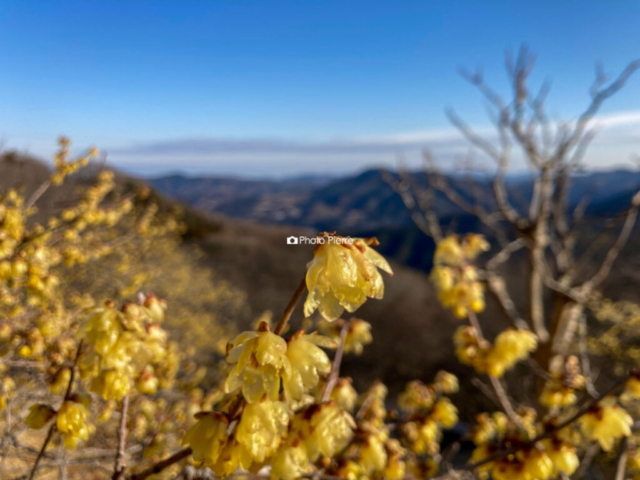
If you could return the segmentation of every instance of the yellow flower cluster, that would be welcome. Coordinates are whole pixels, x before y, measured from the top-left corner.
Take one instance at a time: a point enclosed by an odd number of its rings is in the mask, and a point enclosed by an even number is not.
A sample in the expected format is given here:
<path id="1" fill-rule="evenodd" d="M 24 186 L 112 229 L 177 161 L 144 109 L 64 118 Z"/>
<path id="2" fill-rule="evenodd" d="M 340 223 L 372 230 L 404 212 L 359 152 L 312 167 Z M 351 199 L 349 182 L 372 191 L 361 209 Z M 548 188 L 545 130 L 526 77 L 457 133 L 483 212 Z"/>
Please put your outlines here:
<path id="1" fill-rule="evenodd" d="M 327 468 L 327 472 L 333 475 L 353 480 L 384 477 L 390 480 L 399 480 L 404 477 L 407 471 L 406 458 L 407 451 L 398 440 L 389 437 L 389 430 L 385 422 L 388 415 L 385 406 L 387 390 L 383 384 L 375 382 L 359 401 L 359 407 L 356 434 L 351 443 L 338 456 L 333 458 Z"/>
<path id="2" fill-rule="evenodd" d="M 121 310 L 115 309 L 112 303 L 106 302 L 104 306 L 90 311 L 80 333 L 80 337 L 88 348 L 80 363 L 80 368 L 83 378 L 91 379 L 91 391 L 98 394 L 106 400 L 119 400 L 129 393 L 134 384 L 144 393 L 150 394 L 155 393 L 159 384 L 158 380 L 154 375 L 154 365 L 165 363 L 171 357 L 167 355 L 166 333 L 159 325 L 164 316 L 162 305 L 153 295 L 144 297 L 143 305 L 125 304 Z M 165 368 L 166 371 L 175 372 L 173 368 Z"/>
<path id="3" fill-rule="evenodd" d="M 558 408 L 573 405 L 577 399 L 576 390 L 584 388 L 585 382 L 584 378 L 580 373 L 580 366 L 578 358 L 574 356 L 569 356 L 565 358 L 561 356 L 557 356 L 552 359 L 549 370 L 550 378 L 546 381 L 540 396 L 539 400 L 541 404 L 549 408 Z"/>
<path id="4" fill-rule="evenodd" d="M 227 345 L 227 361 L 235 365 L 229 374 L 225 384 L 225 391 L 229 393 L 241 388 L 243 396 L 249 403 L 256 403 L 265 395 L 272 400 L 277 400 L 280 392 L 281 380 L 288 400 L 301 400 L 304 393 L 314 388 L 320 380 L 320 375 L 329 373 L 331 366 L 328 356 L 317 346 L 335 347 L 335 343 L 327 337 L 314 334 L 306 335 L 302 329 L 287 342 L 282 337 L 271 332 L 266 322 L 261 322 L 256 331 L 249 331 L 241 333 Z"/>
<path id="5" fill-rule="evenodd" d="M 408 420 L 402 426 L 401 430 L 407 446 L 418 455 L 427 454 L 432 456 L 438 453 L 440 448 L 439 442 L 442 435 L 442 429 L 452 429 L 458 422 L 457 409 L 448 398 L 442 395 L 457 392 L 458 384 L 456 377 L 446 372 L 439 372 L 434 383 L 428 386 L 419 381 L 413 381 L 408 384 L 398 400 L 398 404 L 403 411 L 408 414 Z"/>
<path id="6" fill-rule="evenodd" d="M 304 313 L 307 318 L 317 309 L 326 320 L 332 321 L 338 319 L 345 309 L 350 312 L 354 312 L 369 298 L 381 299 L 384 294 L 384 284 L 378 268 L 390 274 L 393 273 L 387 261 L 371 247 L 379 245 L 376 239 L 346 238 L 327 233 L 317 235 L 319 243 L 315 250 L 313 260 L 309 263 L 306 276 L 308 295 L 304 305 Z"/>
<path id="7" fill-rule="evenodd" d="M 94 426 L 89 423 L 89 416 L 90 400 L 88 396 L 73 396 L 71 399 L 64 401 L 58 410 L 56 424 L 58 429 L 64 436 L 64 443 L 66 448 L 75 449 L 80 441 L 87 440 L 89 436 L 94 430 Z"/>
<path id="8" fill-rule="evenodd" d="M 236 439 L 243 450 L 255 463 L 263 463 L 265 459 L 273 455 L 287 432 L 290 416 L 287 406 L 283 402 L 267 400 L 256 403 L 249 403 L 244 410 L 236 432 Z"/>
<path id="9" fill-rule="evenodd" d="M 348 377 L 343 378 L 339 378 L 331 393 L 330 399 L 336 402 L 337 405 L 344 410 L 350 413 L 354 411 L 358 398 L 358 393 L 352 385 L 352 379 Z"/>
<path id="10" fill-rule="evenodd" d="M 345 353 L 353 353 L 356 355 L 361 355 L 365 346 L 372 342 L 371 325 L 364 320 L 357 318 L 353 318 L 346 322 L 347 333 L 346 334 L 344 350 Z M 341 319 L 333 322 L 323 321 L 318 322 L 318 329 L 324 334 L 337 341 L 338 341 L 343 327 L 346 321 Z"/>
<path id="11" fill-rule="evenodd" d="M 51 183 L 54 185 L 61 185 L 66 177 L 76 172 L 81 168 L 87 165 L 90 161 L 99 155 L 97 148 L 93 147 L 87 152 L 87 154 L 71 161 L 69 161 L 71 141 L 66 137 L 60 137 L 58 140 L 59 149 L 54 158 L 54 164 L 55 170 L 51 177 Z"/>
<path id="12" fill-rule="evenodd" d="M 437 244 L 434 256 L 434 265 L 430 276 L 438 294 L 438 298 L 444 307 L 451 309 L 456 317 L 465 318 L 469 311 L 480 312 L 485 308 L 484 294 L 482 285 L 478 280 L 477 270 L 472 263 L 480 253 L 489 249 L 489 244 L 481 234 L 469 234 L 460 239 L 456 234 L 443 239 Z"/>
<path id="13" fill-rule="evenodd" d="M 347 329 L 343 352 L 359 353 L 371 339 L 369 324 L 361 320 L 321 325 L 327 336 L 300 330 L 287 340 L 270 331 L 268 323 L 263 317 L 255 331 L 243 332 L 228 343 L 226 359 L 232 368 L 226 380 L 224 390 L 231 397 L 220 404 L 224 410 L 199 414 L 195 423 L 184 438 L 184 444 L 191 446 L 196 462 L 211 467 L 217 475 L 226 476 L 238 469 L 255 471 L 266 464 L 271 465 L 271 479 L 293 480 L 320 467 L 329 473 L 342 474 L 349 470 L 359 478 L 365 475 L 383 474 L 392 480 L 400 480 L 405 474 L 404 450 L 397 440 L 389 439 L 384 423 L 387 413 L 384 403 L 387 388 L 379 383 L 374 384 L 358 403 L 357 393 L 348 378 L 326 379 L 332 367 L 328 356 L 320 347 L 335 348 L 344 325 Z M 376 267 L 390 270 L 384 260 L 364 240 L 356 239 L 354 243 L 342 245 L 322 244 L 316 251 L 307 280 L 310 292 L 306 307 L 318 300 L 311 310 L 319 309 L 325 318 L 335 319 L 345 309 L 355 309 L 370 296 L 382 296 L 382 281 Z M 354 436 L 356 424 L 350 413 L 359 405 L 358 435 Z M 331 387 L 330 396 L 324 391 Z M 443 381 L 451 385 L 451 378 Z"/>
<path id="14" fill-rule="evenodd" d="M 463 364 L 473 366 L 478 373 L 484 373 L 496 377 L 501 377 L 518 362 L 527 358 L 530 353 L 537 348 L 537 338 L 533 332 L 526 330 L 509 329 L 502 332 L 497 336 L 493 345 L 486 340 L 478 338 L 475 328 L 467 326 L 458 328 L 454 335 L 454 341 L 457 357 Z"/>
<path id="15" fill-rule="evenodd" d="M 584 436 L 588 439 L 594 441 L 598 441 L 604 451 L 611 451 L 614 445 L 615 441 L 623 437 L 628 437 L 631 433 L 631 427 L 633 424 L 633 420 L 626 410 L 617 404 L 617 400 L 611 397 L 607 397 L 601 401 L 590 411 L 578 419 L 579 426 Z"/>
<path id="16" fill-rule="evenodd" d="M 229 422 L 226 415 L 220 412 L 202 412 L 195 417 L 199 420 L 185 435 L 183 443 L 192 447 L 194 460 L 213 469 L 218 475 L 227 476 L 234 472 L 238 467 L 248 470 L 254 465 L 259 466 L 268 461 L 272 464 L 272 478 L 281 478 L 291 480 L 311 468 L 311 463 L 316 461 L 321 455 L 331 457 L 347 445 L 353 434 L 353 421 L 350 415 L 332 402 L 305 407 L 292 418 L 288 408 L 283 402 L 265 399 L 259 402 L 247 404 L 234 431 L 229 433 Z"/>
<path id="17" fill-rule="evenodd" d="M 532 444 L 531 441 L 538 432 L 535 410 L 529 409 L 524 409 L 517 413 L 517 423 L 509 419 L 504 413 L 496 412 L 490 415 L 485 413 L 478 415 L 474 426 L 471 432 L 471 438 L 476 447 L 472 455 L 471 462 L 478 462 L 488 458 L 495 452 L 507 450 L 514 445 L 522 445 L 522 449 L 493 461 L 484 463 L 478 470 L 485 476 L 490 473 L 492 478 L 499 480 L 544 480 L 554 478 L 561 474 L 570 475 L 574 473 L 580 463 L 574 446 L 570 443 L 555 436 Z"/>
<path id="18" fill-rule="evenodd" d="M 634 399 L 640 399 L 640 375 L 636 374 L 631 376 L 627 381 L 625 385 L 624 397 Z"/>
<path id="19" fill-rule="evenodd" d="M 245 307 L 244 296 L 219 282 L 211 282 L 209 268 L 201 267 L 196 278 L 188 264 L 200 254 L 179 247 L 181 229 L 179 209 L 168 211 L 165 203 L 159 211 L 152 196 L 142 199 L 135 181 L 117 182 L 113 173 L 99 168 L 82 177 L 69 178 L 98 153 L 93 150 L 79 158 L 71 158 L 69 141 L 62 138 L 52 173 L 38 167 L 28 171 L 32 181 L 42 174 L 42 184 L 3 190 L 0 200 L 0 347 L 2 384 L 0 390 L 0 409 L 10 408 L 11 429 L 19 435 L 25 424 L 33 430 L 53 426 L 70 448 L 91 437 L 93 421 L 106 432 L 98 438 L 112 438 L 117 424 L 110 418 L 124 392 L 130 392 L 129 413 L 130 440 L 144 443 L 144 458 L 164 455 L 181 441 L 179 436 L 193 424 L 193 414 L 212 405 L 212 394 L 196 388 L 205 377 L 205 369 L 182 359 L 193 354 L 191 339 L 195 336 L 206 345 L 209 365 L 219 362 L 211 352 L 225 349 L 221 341 L 233 328 L 219 325 L 216 317 L 222 303 L 237 311 Z M 181 341 L 181 349 L 166 341 L 166 333 L 157 324 L 163 317 L 164 303 L 149 296 L 141 296 L 142 305 L 128 305 L 117 311 L 110 305 L 95 309 L 95 298 L 104 298 L 105 292 L 119 301 L 156 286 L 175 300 L 169 327 Z M 89 404 L 88 388 L 104 398 Z M 47 389 L 59 400 L 46 404 Z M 46 436 L 31 432 L 28 443 Z M 65 191 L 52 188 L 65 181 Z M 150 399 L 133 393 L 154 394 Z M 162 391 L 175 382 L 176 389 Z M 21 167 L 31 168 L 29 159 Z M 195 306 L 202 310 L 192 316 Z M 17 166 L 24 162 L 18 155 Z M 75 367 L 80 375 L 71 374 Z M 56 434 L 50 442 L 59 441 Z M 206 384 L 217 379 L 209 377 Z"/>

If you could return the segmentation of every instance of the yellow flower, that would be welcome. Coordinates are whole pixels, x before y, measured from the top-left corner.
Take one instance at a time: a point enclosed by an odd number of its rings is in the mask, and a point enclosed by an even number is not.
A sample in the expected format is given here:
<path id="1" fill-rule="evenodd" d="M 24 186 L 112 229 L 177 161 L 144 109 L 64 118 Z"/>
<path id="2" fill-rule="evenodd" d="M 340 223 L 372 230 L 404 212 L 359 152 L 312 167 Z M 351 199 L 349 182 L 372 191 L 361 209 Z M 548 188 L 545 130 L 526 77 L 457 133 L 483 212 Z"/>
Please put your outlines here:
<path id="1" fill-rule="evenodd" d="M 545 384 L 539 398 L 540 404 L 550 408 L 564 407 L 567 406 L 572 405 L 576 402 L 577 397 L 574 389 L 563 385 L 559 382 L 553 380 L 549 380 Z"/>
<path id="2" fill-rule="evenodd" d="M 473 450 L 470 461 L 472 463 L 477 463 L 483 461 L 489 457 L 493 453 L 488 445 L 479 445 Z M 486 478 L 489 471 L 493 468 L 494 464 L 493 462 L 488 461 L 476 469 L 481 474 L 481 478 Z M 478 444 L 474 439 L 474 443 Z"/>
<path id="3" fill-rule="evenodd" d="M 517 456 L 524 466 L 524 472 L 525 478 L 536 479 L 548 479 L 554 472 L 554 466 L 551 459 L 546 452 L 532 447 L 531 449 L 519 452 Z"/>
<path id="4" fill-rule="evenodd" d="M 90 318 L 84 327 L 82 335 L 86 343 L 92 345 L 96 352 L 101 355 L 107 355 L 117 342 L 121 331 L 121 326 L 118 318 L 120 314 L 116 309 L 106 305 L 104 308 L 96 310 Z"/>
<path id="5" fill-rule="evenodd" d="M 215 464 L 217 462 L 223 448 L 226 444 L 228 439 L 227 430 L 229 423 L 227 418 L 223 413 L 214 411 L 215 412 L 201 412 L 196 415 L 197 422 L 189 429 L 182 441 L 183 445 L 188 445 L 193 451 L 193 457 L 195 461 L 208 466 Z"/>
<path id="6" fill-rule="evenodd" d="M 266 323 L 262 323 L 257 331 L 249 331 L 241 333 L 227 345 L 227 361 L 232 364 L 236 364 L 229 374 L 225 383 L 225 392 L 229 393 L 241 387 L 243 395 L 249 403 L 257 403 L 265 394 L 272 400 L 277 400 L 279 394 L 281 377 L 289 378 L 291 374 L 291 364 L 287 354 L 287 344 L 283 338 L 270 332 Z"/>
<path id="7" fill-rule="evenodd" d="M 453 394 L 458 392 L 459 388 L 459 384 L 458 379 L 455 375 L 442 370 L 437 372 L 435 379 L 435 383 L 441 390 L 445 394 Z"/>
<path id="8" fill-rule="evenodd" d="M 252 462 L 249 453 L 245 451 L 235 438 L 230 438 L 220 453 L 216 462 L 209 466 L 219 477 L 226 477 L 232 475 L 239 467 L 247 471 L 250 467 Z"/>
<path id="9" fill-rule="evenodd" d="M 88 423 L 89 411 L 82 403 L 71 400 L 68 400 L 63 402 L 58 412 L 56 425 L 58 429 L 64 436 L 65 448 L 75 449 L 80 440 L 87 440 L 92 429 Z"/>
<path id="10" fill-rule="evenodd" d="M 142 393 L 148 395 L 152 395 L 156 393 L 158 389 L 159 385 L 159 380 L 153 373 L 153 367 L 148 367 L 150 368 L 145 368 L 138 378 L 136 380 L 135 385 L 138 390 Z"/>
<path id="11" fill-rule="evenodd" d="M 246 405 L 237 429 L 236 436 L 238 442 L 255 463 L 260 463 L 275 453 L 281 442 L 282 438 L 286 435 L 289 422 L 289 413 L 285 404 L 278 401 L 264 400 L 260 402 Z"/>
<path id="12" fill-rule="evenodd" d="M 364 346 L 369 344 L 372 342 L 371 325 L 366 321 L 359 319 L 354 319 L 349 322 L 347 334 L 345 341 L 345 347 L 344 351 L 347 353 L 353 352 L 357 355 L 361 355 L 363 351 Z"/>
<path id="13" fill-rule="evenodd" d="M 325 319 L 332 321 L 340 317 L 344 310 L 353 312 L 366 302 L 367 297 L 379 299 L 383 297 L 384 291 L 384 284 L 378 268 L 392 275 L 392 271 L 387 261 L 371 247 L 378 245 L 377 239 L 353 239 L 353 243 L 349 243 L 345 238 L 325 234 L 318 236 L 325 241 L 316 247 L 313 259 L 308 266 L 306 281 L 308 295 L 304 305 L 304 314 L 308 317 L 317 309 Z"/>
<path id="14" fill-rule="evenodd" d="M 348 460 L 340 460 L 336 473 L 336 475 L 342 478 L 349 480 L 356 480 L 360 478 L 362 473 L 362 469 L 358 463 L 352 460 L 346 459 Z"/>
<path id="15" fill-rule="evenodd" d="M 348 377 L 344 378 L 340 378 L 337 382 L 331 393 L 330 399 L 336 402 L 339 407 L 351 413 L 354 411 L 358 398 L 357 392 L 352 385 L 352 379 Z"/>
<path id="16" fill-rule="evenodd" d="M 124 372 L 115 370 L 104 370 L 91 382 L 91 391 L 101 396 L 106 400 L 120 400 L 129 393 L 131 385 L 131 376 Z"/>
<path id="17" fill-rule="evenodd" d="M 304 445 L 299 440 L 293 445 L 282 446 L 276 453 L 271 461 L 271 479 L 276 480 L 280 479 L 285 480 L 293 480 L 301 477 L 309 468 L 309 459 Z"/>
<path id="18" fill-rule="evenodd" d="M 467 316 L 470 311 L 481 312 L 485 309 L 484 293 L 482 285 L 478 280 L 477 270 L 470 262 L 474 260 L 481 251 L 488 250 L 489 244 L 481 235 L 469 234 L 461 242 L 456 235 L 446 237 L 437 244 L 434 256 L 434 266 L 430 275 L 431 280 L 436 288 L 439 300 L 443 306 L 451 309 L 456 317 L 463 318 Z"/>
<path id="19" fill-rule="evenodd" d="M 464 240 L 462 248 L 467 259 L 474 260 L 481 253 L 490 250 L 490 245 L 486 239 L 482 235 L 478 234 L 467 234 Z"/>
<path id="20" fill-rule="evenodd" d="M 366 430 L 376 430 L 383 427 L 385 418 L 387 414 L 385 403 L 385 399 L 388 391 L 385 385 L 379 381 L 375 381 L 370 387 L 368 391 L 362 396 L 359 402 L 361 410 L 359 412 L 361 418 L 359 422 L 359 426 Z"/>
<path id="21" fill-rule="evenodd" d="M 383 470 L 387 461 L 387 453 L 382 442 L 378 436 L 370 434 L 364 439 L 362 446 L 360 448 L 360 464 L 365 475 L 369 476 L 374 472 Z"/>
<path id="22" fill-rule="evenodd" d="M 525 466 L 522 462 L 515 460 L 502 459 L 502 460 L 496 462 L 491 470 L 492 478 L 495 480 L 531 480 L 533 477 L 526 471 Z"/>
<path id="23" fill-rule="evenodd" d="M 454 427 L 458 422 L 458 418 L 457 409 L 448 398 L 442 397 L 437 401 L 432 410 L 431 416 L 445 428 L 450 429 Z"/>
<path id="24" fill-rule="evenodd" d="M 371 326 L 368 322 L 357 318 L 351 318 L 346 324 L 347 331 L 345 340 L 344 353 L 353 353 L 356 355 L 361 355 L 365 345 L 372 343 Z M 342 329 L 345 324 L 345 320 L 339 320 L 334 322 L 326 321 L 322 321 L 318 323 L 318 330 L 337 341 L 340 338 Z"/>
<path id="25" fill-rule="evenodd" d="M 25 421 L 28 427 L 32 429 L 41 429 L 56 415 L 56 411 L 48 405 L 41 404 L 37 404 L 31 406 L 29 410 L 30 412 L 27 417 Z"/>
<path id="26" fill-rule="evenodd" d="M 399 395 L 398 400 L 399 407 L 406 412 L 411 412 L 420 409 L 428 409 L 432 407 L 435 397 L 434 392 L 422 382 L 415 379 L 407 384 L 404 391 Z"/>
<path id="27" fill-rule="evenodd" d="M 493 419 L 486 413 L 481 413 L 476 416 L 476 421 L 475 425 L 471 431 L 471 438 L 474 444 L 478 446 L 485 445 L 492 441 L 498 433 L 496 425 Z"/>
<path id="28" fill-rule="evenodd" d="M 287 398 L 299 401 L 302 399 L 304 393 L 315 387 L 319 382 L 321 374 L 328 374 L 331 369 L 331 363 L 326 353 L 316 345 L 328 346 L 335 347 L 335 343 L 329 338 L 317 335 L 305 335 L 302 329 L 290 339 L 287 346 L 286 356 L 291 364 L 290 374 L 283 378 L 283 382 L 284 388 Z"/>
<path id="29" fill-rule="evenodd" d="M 400 480 L 404 478 L 406 473 L 406 463 L 402 459 L 401 454 L 395 453 L 391 453 L 389 457 L 383 473 L 385 478 L 389 480 Z"/>
<path id="30" fill-rule="evenodd" d="M 409 422 L 403 427 L 408 440 L 411 444 L 411 449 L 416 453 L 420 455 L 427 453 L 433 455 L 439 451 L 439 441 L 441 437 L 441 432 L 436 422 L 432 419 L 427 419 L 417 422 Z"/>
<path id="31" fill-rule="evenodd" d="M 586 414 L 581 416 L 578 420 L 581 430 L 587 439 L 592 440 L 597 440 L 604 451 L 611 451 L 616 440 L 622 437 L 628 437 L 631 433 L 631 427 L 633 420 L 629 414 L 616 403 L 616 399 L 608 397 L 603 400 L 591 411 Z"/>
<path id="32" fill-rule="evenodd" d="M 438 242 L 434 255 L 434 264 L 442 264 L 454 266 L 458 266 L 464 261 L 464 252 L 460 244 L 456 235 L 451 235 Z"/>
<path id="33" fill-rule="evenodd" d="M 625 385 L 625 395 L 632 398 L 636 399 L 640 399 L 640 376 L 635 375 L 629 378 Z"/>
<path id="34" fill-rule="evenodd" d="M 325 403 L 312 405 L 297 413 L 293 421 L 291 430 L 302 439 L 311 462 L 315 462 L 321 454 L 329 458 L 346 447 L 353 437 L 353 431 L 355 427 L 355 423 L 351 415 L 342 409 L 333 400 Z"/>
<path id="35" fill-rule="evenodd" d="M 575 447 L 567 443 L 557 439 L 547 439 L 542 442 L 554 468 L 553 474 L 556 475 L 561 472 L 570 476 L 576 471 L 580 463 Z"/>
<path id="36" fill-rule="evenodd" d="M 63 367 L 52 377 L 50 382 L 49 382 L 51 393 L 56 394 L 61 394 L 65 392 L 68 386 L 71 376 L 71 370 L 67 367 Z"/>
<path id="37" fill-rule="evenodd" d="M 537 338 L 535 334 L 528 330 L 522 330 L 508 329 L 497 336 L 495 342 L 486 359 L 487 365 L 487 373 L 496 377 L 500 377 L 518 362 L 526 358 L 537 346 Z"/>

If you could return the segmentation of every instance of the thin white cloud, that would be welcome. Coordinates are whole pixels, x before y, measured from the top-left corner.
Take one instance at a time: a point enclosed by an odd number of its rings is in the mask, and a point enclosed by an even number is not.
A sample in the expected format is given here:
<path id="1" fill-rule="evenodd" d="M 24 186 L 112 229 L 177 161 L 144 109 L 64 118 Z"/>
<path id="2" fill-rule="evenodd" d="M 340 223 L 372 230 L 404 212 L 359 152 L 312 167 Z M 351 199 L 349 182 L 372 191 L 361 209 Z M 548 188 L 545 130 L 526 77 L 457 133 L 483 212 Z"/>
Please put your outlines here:
<path id="1" fill-rule="evenodd" d="M 418 166 L 421 161 L 421 151 L 428 148 L 444 168 L 455 165 L 456 159 L 467 155 L 471 150 L 470 145 L 455 128 L 390 133 L 385 135 L 365 135 L 319 141 L 310 141 L 302 139 L 202 137 L 150 142 L 138 142 L 125 147 L 105 148 L 110 162 L 119 168 L 137 173 L 158 174 L 174 171 L 184 171 L 193 173 L 257 175 L 282 175 L 314 172 L 321 173 L 347 173 L 375 166 L 394 167 L 399 154 L 409 166 Z M 622 111 L 599 116 L 591 122 L 598 132 L 585 158 L 585 162 L 589 167 L 606 168 L 622 164 L 628 165 L 632 154 L 640 154 L 640 111 Z M 490 142 L 496 142 L 496 133 L 491 127 L 481 126 L 474 130 Z M 523 169 L 525 165 L 522 157 L 515 153 L 512 163 L 514 170 Z M 476 159 L 482 160 L 482 156 L 477 154 Z"/>

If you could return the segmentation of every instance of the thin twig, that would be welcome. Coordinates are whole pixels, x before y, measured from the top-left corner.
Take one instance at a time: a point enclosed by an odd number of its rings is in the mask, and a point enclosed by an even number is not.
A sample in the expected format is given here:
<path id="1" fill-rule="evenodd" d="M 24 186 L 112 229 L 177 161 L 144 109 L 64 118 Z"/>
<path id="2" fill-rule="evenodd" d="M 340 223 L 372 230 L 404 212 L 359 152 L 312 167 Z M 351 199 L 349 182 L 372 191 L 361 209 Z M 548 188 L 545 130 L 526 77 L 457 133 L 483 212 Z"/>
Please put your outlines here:
<path id="1" fill-rule="evenodd" d="M 590 361 L 587 346 L 587 328 L 586 317 L 583 313 L 579 322 L 579 345 L 582 371 L 585 381 L 586 392 L 594 398 L 598 396 L 598 392 L 595 388 L 591 370 Z"/>
<path id="2" fill-rule="evenodd" d="M 341 329 L 339 344 L 336 351 L 331 371 L 327 379 L 321 402 L 326 402 L 330 399 L 332 391 L 338 380 L 340 368 L 345 346 L 346 339 L 349 327 L 348 322 L 345 321 Z"/>
<path id="3" fill-rule="evenodd" d="M 509 399 L 506 391 L 500 380 L 496 377 L 492 375 L 489 375 L 489 378 L 500 404 L 508 417 L 518 425 L 522 424 L 516 413 Z"/>
<path id="4" fill-rule="evenodd" d="M 628 455 L 627 448 L 628 440 L 627 442 L 627 437 L 624 437 L 620 444 L 620 450 L 617 462 L 617 467 L 616 471 L 615 480 L 625 480 L 626 468 L 627 459 Z"/>
<path id="5" fill-rule="evenodd" d="M 302 296 L 306 288 L 306 275 L 302 280 L 298 286 L 289 302 L 284 311 L 274 331 L 275 334 L 281 334 L 286 326 L 298 302 Z"/>
<path id="6" fill-rule="evenodd" d="M 46 437 L 36 459 L 28 478 L 29 480 L 33 480 L 40 463 L 45 453 L 45 451 L 52 438 L 54 434 L 57 430 L 56 423 L 54 422 L 49 429 Z"/>
<path id="7" fill-rule="evenodd" d="M 35 190 L 31 196 L 27 201 L 24 206 L 24 210 L 27 210 L 34 205 L 37 201 L 46 191 L 51 185 L 51 180 L 46 180 Z"/>
<path id="8" fill-rule="evenodd" d="M 127 431 L 127 419 L 129 403 L 129 395 L 126 395 L 122 401 L 121 415 L 118 433 L 118 448 L 115 461 L 113 476 L 113 480 L 123 480 L 126 467 L 125 462 L 125 455 Z"/>
<path id="9" fill-rule="evenodd" d="M 192 448 L 185 448 L 175 453 L 171 456 L 138 473 L 132 475 L 128 477 L 128 480 L 143 480 L 153 475 L 155 475 L 161 472 L 165 469 L 189 457 L 192 453 Z"/>
<path id="10" fill-rule="evenodd" d="M 480 340 L 484 340 L 484 338 L 481 327 L 479 321 L 475 312 L 471 310 L 468 310 L 468 318 L 471 325 L 476 331 L 477 335 Z"/>

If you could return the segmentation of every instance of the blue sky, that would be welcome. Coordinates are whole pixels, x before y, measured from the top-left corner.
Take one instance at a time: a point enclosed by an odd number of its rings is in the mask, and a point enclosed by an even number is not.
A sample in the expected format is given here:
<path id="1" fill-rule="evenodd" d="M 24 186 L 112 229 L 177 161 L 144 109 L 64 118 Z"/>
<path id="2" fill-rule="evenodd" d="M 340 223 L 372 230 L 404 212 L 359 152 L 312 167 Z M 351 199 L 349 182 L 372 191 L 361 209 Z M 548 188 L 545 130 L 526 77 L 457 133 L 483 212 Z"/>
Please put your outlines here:
<path id="1" fill-rule="evenodd" d="M 586 104 L 595 61 L 603 61 L 606 72 L 617 73 L 630 61 L 640 57 L 640 2 L 542 1 L 310 1 L 227 1 L 6 1 L 0 1 L 0 136 L 5 146 L 47 156 L 53 152 L 57 135 L 68 134 L 79 147 L 95 144 L 108 152 L 109 161 L 123 169 L 148 176 L 178 170 L 194 173 L 257 175 L 290 175 L 304 172 L 337 173 L 355 171 L 370 165 L 393 165 L 399 153 L 416 163 L 419 143 L 438 150 L 438 141 L 451 135 L 443 110 L 453 105 L 469 122 L 481 128 L 488 126 L 478 94 L 456 74 L 457 67 L 482 65 L 487 79 L 501 89 L 508 87 L 503 69 L 504 50 L 526 42 L 539 56 L 533 84 L 548 76 L 554 82 L 549 101 L 551 112 L 562 118 L 574 118 Z M 602 167 L 627 161 L 631 153 L 640 153 L 640 74 L 604 108 L 603 138 L 588 161 Z"/>

